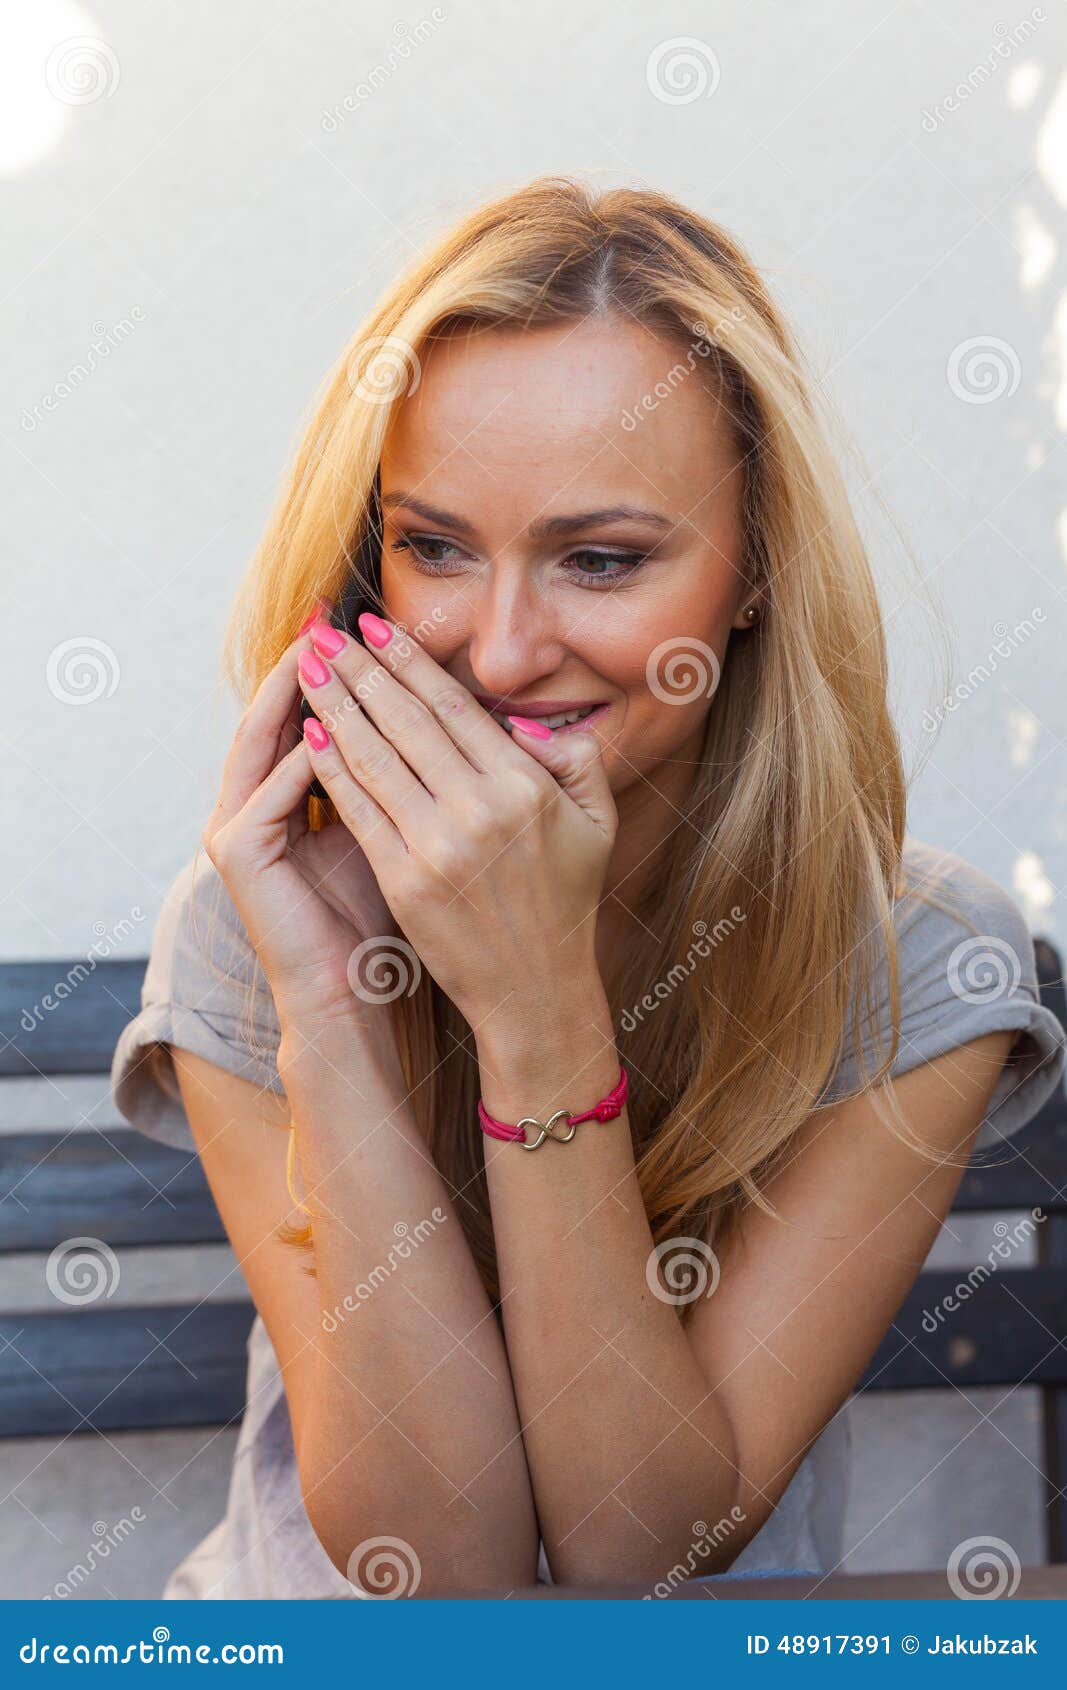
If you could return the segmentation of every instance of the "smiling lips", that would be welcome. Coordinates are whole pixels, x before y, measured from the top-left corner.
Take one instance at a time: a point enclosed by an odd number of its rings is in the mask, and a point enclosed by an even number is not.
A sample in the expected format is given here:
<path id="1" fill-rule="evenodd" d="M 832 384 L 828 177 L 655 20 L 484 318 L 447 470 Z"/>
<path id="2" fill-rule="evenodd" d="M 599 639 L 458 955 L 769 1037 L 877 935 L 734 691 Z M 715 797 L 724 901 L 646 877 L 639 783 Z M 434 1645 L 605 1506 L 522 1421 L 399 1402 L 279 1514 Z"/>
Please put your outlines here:
<path id="1" fill-rule="evenodd" d="M 538 722 L 554 731 L 564 730 L 599 714 L 609 707 L 606 703 L 600 702 L 534 700 L 531 704 L 520 706 L 484 695 L 475 694 L 478 700 L 510 734 L 511 729 L 506 719 L 508 715 L 521 716 Z"/>

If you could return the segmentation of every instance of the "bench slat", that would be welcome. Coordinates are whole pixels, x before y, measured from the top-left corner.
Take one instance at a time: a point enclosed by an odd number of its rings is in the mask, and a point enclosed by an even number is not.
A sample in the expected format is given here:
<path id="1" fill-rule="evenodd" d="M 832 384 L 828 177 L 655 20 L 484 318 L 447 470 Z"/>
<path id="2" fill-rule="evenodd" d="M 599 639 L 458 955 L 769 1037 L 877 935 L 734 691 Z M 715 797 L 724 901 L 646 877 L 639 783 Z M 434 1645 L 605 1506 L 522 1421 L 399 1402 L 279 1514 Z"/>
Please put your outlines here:
<path id="1" fill-rule="evenodd" d="M 247 1362 L 246 1345 L 256 1310 L 248 1301 L 103 1309 L 91 1308 L 33 1315 L 0 1315 L 0 1436 L 60 1434 L 95 1429 L 103 1431 L 224 1423 L 240 1417 L 244 1409 Z"/>
<path id="2" fill-rule="evenodd" d="M 76 1236 L 99 1236 L 112 1246 L 226 1242 L 227 1236 L 198 1157 L 153 1141 L 133 1128 L 114 1128 L 105 1132 L 71 1132 L 64 1134 L 18 1133 L 0 1136 L 0 1251 L 51 1250 L 60 1240 Z"/>
<path id="3" fill-rule="evenodd" d="M 931 1387 L 1001 1385 L 1066 1385 L 1067 1376 L 1067 1268 L 1004 1268 L 978 1281 L 970 1270 L 928 1272 L 916 1282 L 862 1379 L 858 1389 L 911 1389 Z M 957 1306 L 946 1308 L 944 1300 L 951 1297 Z"/>
<path id="4" fill-rule="evenodd" d="M 139 1011 L 146 960 L 142 957 L 4 963 L 0 968 L 0 1077 L 69 1073 L 108 1073 L 117 1039 L 128 1021 Z"/>

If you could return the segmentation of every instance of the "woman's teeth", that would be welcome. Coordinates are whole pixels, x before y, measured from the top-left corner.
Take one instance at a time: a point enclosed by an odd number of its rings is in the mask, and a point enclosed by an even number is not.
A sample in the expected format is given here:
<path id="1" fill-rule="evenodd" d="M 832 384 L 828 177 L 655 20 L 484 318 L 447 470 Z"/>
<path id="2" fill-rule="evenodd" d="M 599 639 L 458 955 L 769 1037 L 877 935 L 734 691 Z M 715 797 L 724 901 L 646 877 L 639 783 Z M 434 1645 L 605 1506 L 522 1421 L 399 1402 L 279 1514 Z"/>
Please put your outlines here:
<path id="1" fill-rule="evenodd" d="M 535 721 L 553 730 L 562 726 L 583 719 L 599 707 L 595 705 L 582 710 L 574 711 L 546 716 L 535 716 L 526 718 Z M 511 726 L 507 721 L 505 715 L 501 714 L 495 717 L 508 732 L 512 732 Z M 513 711 L 509 714 L 523 714 L 518 711 Z"/>

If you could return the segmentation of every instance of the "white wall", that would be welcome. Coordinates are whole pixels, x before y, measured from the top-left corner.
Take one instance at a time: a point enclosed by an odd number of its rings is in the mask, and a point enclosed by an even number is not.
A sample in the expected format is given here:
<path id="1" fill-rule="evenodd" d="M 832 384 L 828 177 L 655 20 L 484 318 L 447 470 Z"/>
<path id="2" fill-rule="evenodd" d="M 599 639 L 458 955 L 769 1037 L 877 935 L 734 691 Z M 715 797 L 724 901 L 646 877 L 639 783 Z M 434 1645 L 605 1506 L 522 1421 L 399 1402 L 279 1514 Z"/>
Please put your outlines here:
<path id="1" fill-rule="evenodd" d="M 129 953 L 144 952 L 165 886 L 196 845 L 236 712 L 217 682 L 219 641 L 232 592 L 257 539 L 313 389 L 397 265 L 477 201 L 542 171 L 585 172 L 604 184 L 645 183 L 671 191 L 732 228 L 764 267 L 949 622 L 962 698 L 932 749 L 922 713 L 935 706 L 924 601 L 888 527 L 863 498 L 886 609 L 900 722 L 917 767 L 911 830 L 980 864 L 1019 897 L 1035 931 L 1067 941 L 1060 888 L 1067 855 L 1064 705 L 1067 347 L 1063 206 L 1067 195 L 1067 19 L 1059 8 L 954 0 L 923 6 L 876 0 L 767 0 L 679 6 L 446 1 L 436 8 L 233 0 L 228 5 L 36 0 L 15 22 L 5 13 L 3 125 L 4 467 L 4 826 L 0 828 L 1 956 L 71 956 L 140 909 Z M 697 97 L 673 102 L 651 92 L 648 62 L 674 36 L 696 38 Z M 1018 1538 L 1028 1544 L 1041 1508 L 1033 1476 Z M 943 1554 L 917 1520 L 908 1558 Z M 425 39 L 402 57 L 396 47 L 423 19 Z M 902 1555 L 882 1531 L 878 1565 Z M 886 1416 L 864 1434 L 880 1451 Z M 79 684 L 102 696 L 71 703 Z M 969 341 L 989 350 L 970 368 Z M 81 671 L 63 649 L 89 652 Z M 914 1442 L 901 1424 L 897 1458 Z"/>

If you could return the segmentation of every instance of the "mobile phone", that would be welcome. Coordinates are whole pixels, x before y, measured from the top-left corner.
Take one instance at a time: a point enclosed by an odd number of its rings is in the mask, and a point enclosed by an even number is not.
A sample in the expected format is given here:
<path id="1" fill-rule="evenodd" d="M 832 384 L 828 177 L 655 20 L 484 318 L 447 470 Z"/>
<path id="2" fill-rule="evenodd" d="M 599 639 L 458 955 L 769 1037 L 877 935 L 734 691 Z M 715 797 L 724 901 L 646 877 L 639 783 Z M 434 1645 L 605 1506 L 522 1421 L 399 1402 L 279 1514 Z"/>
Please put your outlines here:
<path id="1" fill-rule="evenodd" d="M 365 612 L 379 612 L 379 601 L 366 590 L 365 581 L 379 582 L 378 568 L 380 536 L 372 523 L 361 546 L 358 558 L 359 567 L 350 574 L 340 599 L 330 618 L 330 624 L 365 645 L 357 618 Z M 321 799 L 328 798 L 328 793 L 316 777 L 310 784 L 308 794 Z M 301 723 L 316 713 L 306 697 L 302 695 L 300 709 Z"/>

